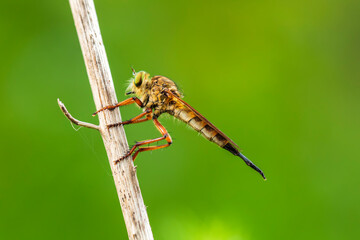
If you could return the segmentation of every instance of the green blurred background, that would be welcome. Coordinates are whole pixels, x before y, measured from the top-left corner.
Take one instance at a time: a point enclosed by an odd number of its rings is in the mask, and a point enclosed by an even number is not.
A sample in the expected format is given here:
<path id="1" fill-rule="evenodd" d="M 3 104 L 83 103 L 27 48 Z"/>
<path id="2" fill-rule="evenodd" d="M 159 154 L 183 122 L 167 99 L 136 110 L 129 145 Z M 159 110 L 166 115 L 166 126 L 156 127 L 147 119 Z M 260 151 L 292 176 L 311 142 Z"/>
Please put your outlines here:
<path id="1" fill-rule="evenodd" d="M 241 240 L 274 239 L 360 239 L 360 181 L 357 176 L 360 170 L 359 138 L 360 134 L 360 82 L 360 2 L 355 0 L 255 1 L 165 1 L 96 0 L 95 4 L 119 100 L 125 98 L 126 80 L 131 77 L 130 65 L 139 70 L 145 70 L 154 75 L 165 75 L 177 82 L 183 90 L 186 100 L 241 146 L 243 152 L 263 170 L 268 178 L 266 182 L 238 158 L 208 142 L 180 122 L 164 116 L 159 119 L 171 133 L 174 143 L 170 148 L 140 155 L 136 161 L 138 176 L 155 239 L 222 239 Z M 2 57 L 0 61 L 1 112 L 0 177 L 0 239 L 127 239 L 127 234 L 103 144 L 99 134 L 89 129 L 74 130 L 58 108 L 56 99 L 60 98 L 74 116 L 84 121 L 97 122 L 91 115 L 95 109 L 81 52 L 68 1 L 1 1 L 0 14 L 0 49 Z M 134 141 L 160 136 L 150 122 L 125 128 L 131 145 Z M 134 105 L 122 108 L 123 119 L 128 119 L 141 112 Z"/>

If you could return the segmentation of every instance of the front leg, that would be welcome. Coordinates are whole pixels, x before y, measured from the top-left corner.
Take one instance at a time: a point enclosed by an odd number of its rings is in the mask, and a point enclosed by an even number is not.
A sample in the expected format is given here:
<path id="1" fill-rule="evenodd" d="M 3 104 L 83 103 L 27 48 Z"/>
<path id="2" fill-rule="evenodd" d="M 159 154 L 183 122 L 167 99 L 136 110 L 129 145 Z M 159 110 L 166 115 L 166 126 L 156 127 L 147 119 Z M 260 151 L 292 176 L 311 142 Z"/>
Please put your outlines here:
<path id="1" fill-rule="evenodd" d="M 130 98 L 125 100 L 114 105 L 107 106 L 102 108 L 98 110 L 94 113 L 91 115 L 93 116 L 97 115 L 100 112 L 107 109 L 110 110 L 112 110 L 118 107 L 128 105 L 134 103 L 135 103 L 140 107 L 142 108 L 143 106 L 143 102 L 142 104 L 141 100 L 136 97 L 132 97 Z"/>

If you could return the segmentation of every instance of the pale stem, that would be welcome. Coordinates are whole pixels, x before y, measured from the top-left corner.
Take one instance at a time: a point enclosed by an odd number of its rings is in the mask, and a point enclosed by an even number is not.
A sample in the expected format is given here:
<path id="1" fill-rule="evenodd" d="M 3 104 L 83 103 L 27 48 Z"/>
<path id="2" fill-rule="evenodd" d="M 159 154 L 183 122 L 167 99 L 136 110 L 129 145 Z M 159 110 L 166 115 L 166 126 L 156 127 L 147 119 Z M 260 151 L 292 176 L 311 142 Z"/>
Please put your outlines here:
<path id="1" fill-rule="evenodd" d="M 144 204 L 131 155 L 117 164 L 113 163 L 126 154 L 129 148 L 124 129 L 122 125 L 108 129 L 108 125 L 121 122 L 121 118 L 119 108 L 112 111 L 105 110 L 99 113 L 99 126 L 79 121 L 72 117 L 67 111 L 64 105 L 59 100 L 59 105 L 69 120 L 78 125 L 96 129 L 100 131 L 107 153 L 124 218 L 129 238 L 133 240 L 138 239 L 152 240 L 153 237 L 145 205 Z M 96 109 L 117 103 L 117 99 L 111 74 L 106 54 L 101 35 L 93 0 L 70 0 L 70 4 L 84 59 L 89 80 L 91 87 Z"/>

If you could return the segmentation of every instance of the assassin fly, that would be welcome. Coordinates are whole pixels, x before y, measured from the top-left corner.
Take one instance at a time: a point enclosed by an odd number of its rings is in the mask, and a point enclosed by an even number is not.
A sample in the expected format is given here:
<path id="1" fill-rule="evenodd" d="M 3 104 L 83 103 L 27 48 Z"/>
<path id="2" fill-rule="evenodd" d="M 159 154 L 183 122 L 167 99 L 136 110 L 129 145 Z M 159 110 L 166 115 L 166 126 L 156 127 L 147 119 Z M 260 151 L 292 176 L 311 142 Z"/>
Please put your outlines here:
<path id="1" fill-rule="evenodd" d="M 242 159 L 245 163 L 259 173 L 265 179 L 266 179 L 262 171 L 238 150 L 238 145 L 234 142 L 210 122 L 196 110 L 183 100 L 183 96 L 174 82 L 166 77 L 162 76 L 158 76 L 150 77 L 149 73 L 143 71 L 135 72 L 133 69 L 133 77 L 127 90 L 126 95 L 136 95 L 130 98 L 111 106 L 107 106 L 95 112 L 93 116 L 104 110 L 112 110 L 118 107 L 135 103 L 141 108 L 143 108 L 143 113 L 127 121 L 108 125 L 108 128 L 123 125 L 138 123 L 152 120 L 163 137 L 138 142 L 130 149 L 126 155 L 115 161 L 116 163 L 132 155 L 134 161 L 140 152 L 149 151 L 167 147 L 172 144 L 172 140 L 168 132 L 162 124 L 158 121 L 158 117 L 163 113 L 167 113 L 184 122 L 207 139 Z M 166 139 L 167 143 L 159 146 L 143 146 Z"/>

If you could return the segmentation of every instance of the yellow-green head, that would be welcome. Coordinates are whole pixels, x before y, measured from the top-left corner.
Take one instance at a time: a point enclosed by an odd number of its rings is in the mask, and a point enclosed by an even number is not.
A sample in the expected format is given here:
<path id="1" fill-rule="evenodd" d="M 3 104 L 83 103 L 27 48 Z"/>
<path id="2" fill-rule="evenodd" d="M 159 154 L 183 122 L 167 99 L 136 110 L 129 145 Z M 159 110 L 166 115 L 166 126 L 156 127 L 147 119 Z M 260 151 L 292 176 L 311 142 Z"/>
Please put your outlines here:
<path id="1" fill-rule="evenodd" d="M 140 97 L 150 87 L 151 79 L 150 74 L 144 71 L 135 72 L 133 69 L 133 73 L 134 77 L 130 79 L 130 81 L 129 85 L 127 89 L 126 95 L 130 94 L 134 94 Z"/>

